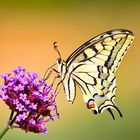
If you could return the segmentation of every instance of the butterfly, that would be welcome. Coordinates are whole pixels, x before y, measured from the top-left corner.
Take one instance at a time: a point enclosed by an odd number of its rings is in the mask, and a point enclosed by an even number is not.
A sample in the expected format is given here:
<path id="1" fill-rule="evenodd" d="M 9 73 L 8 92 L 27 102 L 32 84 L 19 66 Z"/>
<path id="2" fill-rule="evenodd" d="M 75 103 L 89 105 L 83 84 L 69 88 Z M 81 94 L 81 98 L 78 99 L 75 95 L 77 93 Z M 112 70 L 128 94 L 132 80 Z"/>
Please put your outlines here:
<path id="1" fill-rule="evenodd" d="M 93 111 L 94 114 L 102 113 L 104 110 L 108 110 L 111 115 L 112 115 L 113 119 L 115 119 L 114 115 L 111 109 L 111 108 L 115 109 L 119 113 L 120 117 L 122 117 L 122 113 L 121 112 L 115 103 L 114 100 L 116 96 L 115 93 L 117 87 L 116 82 L 116 78 L 115 73 L 124 56 L 134 39 L 134 36 L 132 32 L 128 30 L 122 29 L 116 29 L 118 30 L 113 30 L 105 32 L 91 39 L 82 45 L 71 54 L 66 61 L 62 60 L 61 57 L 60 53 L 58 50 L 56 45 L 54 45 L 55 50 L 59 53 L 59 57 L 56 64 L 57 64 L 57 70 L 55 70 L 58 74 L 58 75 L 61 79 L 62 80 L 58 83 L 57 88 L 62 82 L 66 98 L 69 103 L 73 103 L 76 96 L 76 84 L 79 86 L 82 92 L 83 98 L 86 105 L 89 110 Z"/>

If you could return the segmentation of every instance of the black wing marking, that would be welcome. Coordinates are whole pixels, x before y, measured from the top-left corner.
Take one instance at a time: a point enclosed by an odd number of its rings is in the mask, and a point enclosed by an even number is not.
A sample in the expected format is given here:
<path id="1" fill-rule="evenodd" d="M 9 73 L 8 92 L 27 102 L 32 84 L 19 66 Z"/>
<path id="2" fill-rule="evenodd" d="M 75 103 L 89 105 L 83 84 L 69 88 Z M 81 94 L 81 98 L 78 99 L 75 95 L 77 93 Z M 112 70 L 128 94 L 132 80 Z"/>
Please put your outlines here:
<path id="1" fill-rule="evenodd" d="M 81 62 L 86 61 L 90 61 L 93 63 L 107 67 L 107 68 L 112 70 L 113 73 L 117 68 L 121 61 L 124 55 L 130 46 L 134 38 L 133 33 L 130 31 L 122 29 L 119 30 L 114 30 L 103 33 L 90 40 L 85 43 L 72 53 L 66 61 L 67 66 L 70 66 L 71 63 Z"/>

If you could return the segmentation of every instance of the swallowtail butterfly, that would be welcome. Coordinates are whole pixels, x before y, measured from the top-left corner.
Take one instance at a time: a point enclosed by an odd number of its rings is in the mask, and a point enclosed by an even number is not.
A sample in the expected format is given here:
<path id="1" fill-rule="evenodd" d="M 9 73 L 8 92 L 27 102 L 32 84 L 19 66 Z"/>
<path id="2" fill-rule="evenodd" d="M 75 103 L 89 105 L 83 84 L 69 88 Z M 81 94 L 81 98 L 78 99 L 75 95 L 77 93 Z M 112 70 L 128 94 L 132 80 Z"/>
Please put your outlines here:
<path id="1" fill-rule="evenodd" d="M 57 89 L 61 82 L 63 85 L 66 97 L 69 103 L 73 103 L 76 95 L 76 85 L 77 83 L 82 92 L 83 98 L 86 105 L 88 109 L 94 112 L 94 114 L 101 113 L 105 110 L 108 110 L 111 114 L 113 118 L 114 119 L 115 119 L 113 113 L 111 109 L 112 108 L 118 111 L 118 112 L 121 118 L 122 114 L 116 105 L 114 101 L 115 97 L 116 97 L 115 92 L 117 87 L 115 73 L 124 56 L 134 39 L 133 33 L 131 31 L 123 29 L 116 29 L 118 30 L 114 30 L 108 31 L 97 36 L 91 39 L 82 45 L 70 55 L 66 61 L 63 61 L 59 52 L 56 45 L 54 45 L 55 49 L 58 53 L 59 57 L 56 64 L 57 64 L 57 70 L 55 70 L 58 74 L 58 75 L 61 79 L 57 87 Z"/>

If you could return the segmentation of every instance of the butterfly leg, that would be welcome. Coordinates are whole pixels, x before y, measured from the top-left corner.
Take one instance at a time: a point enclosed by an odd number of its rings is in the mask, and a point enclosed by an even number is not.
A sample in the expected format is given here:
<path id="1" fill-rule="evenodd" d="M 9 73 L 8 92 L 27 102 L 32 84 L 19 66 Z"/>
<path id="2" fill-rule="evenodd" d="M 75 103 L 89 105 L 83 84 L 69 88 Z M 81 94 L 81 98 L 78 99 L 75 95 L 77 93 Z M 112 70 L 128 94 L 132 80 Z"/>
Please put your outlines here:
<path id="1" fill-rule="evenodd" d="M 54 64 L 47 69 L 44 74 L 43 79 L 46 80 L 49 78 L 54 70 L 54 65 L 55 67 L 56 63 Z M 48 74 L 47 75 L 47 73 L 48 73 Z"/>
<path id="2" fill-rule="evenodd" d="M 46 80 L 52 75 L 53 71 L 57 73 L 57 74 L 53 79 L 52 84 L 49 85 L 52 87 L 53 87 L 55 83 L 55 82 L 59 77 L 60 79 L 60 75 L 59 75 L 57 70 L 53 69 L 48 73 L 48 74 L 44 80 Z M 59 81 L 54 91 L 55 94 L 58 94 L 59 91 L 58 90 L 59 87 L 62 82 L 62 81 L 63 80 Z"/>
<path id="3" fill-rule="evenodd" d="M 62 80 L 60 81 L 59 82 L 56 87 L 54 93 L 58 93 L 59 92 L 58 89 L 60 86 L 62 82 Z"/>
<path id="4" fill-rule="evenodd" d="M 56 75 L 53 80 L 52 85 L 51 83 L 52 88 L 57 78 L 60 78 L 60 75 Z"/>
<path id="5" fill-rule="evenodd" d="M 47 78 L 48 80 L 51 75 L 53 71 L 51 70 L 50 70 L 46 77 L 43 78 L 46 82 Z"/>
<path id="6" fill-rule="evenodd" d="M 59 72 L 55 69 L 52 67 L 50 70 L 48 70 L 45 72 L 44 77 L 43 79 L 46 81 L 47 80 L 50 78 L 54 71 L 57 75 L 53 78 L 53 81 L 51 85 L 53 87 L 54 83 L 55 83 L 55 81 L 57 78 L 60 78 Z M 49 73 L 47 74 L 47 72 Z M 49 72 L 48 71 L 49 71 Z"/>

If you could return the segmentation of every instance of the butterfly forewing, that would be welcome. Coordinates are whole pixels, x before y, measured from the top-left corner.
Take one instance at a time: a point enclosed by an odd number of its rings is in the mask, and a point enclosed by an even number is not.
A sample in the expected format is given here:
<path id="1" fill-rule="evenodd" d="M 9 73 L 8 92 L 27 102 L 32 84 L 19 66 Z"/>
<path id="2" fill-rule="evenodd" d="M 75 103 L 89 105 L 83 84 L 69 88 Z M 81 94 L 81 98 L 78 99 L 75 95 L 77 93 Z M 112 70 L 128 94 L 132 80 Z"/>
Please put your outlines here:
<path id="1" fill-rule="evenodd" d="M 75 52 L 70 55 L 66 62 L 68 67 L 71 63 L 73 63 L 86 61 L 90 61 L 95 64 L 104 66 L 112 70 L 113 73 L 117 68 L 121 61 L 125 53 L 130 46 L 134 38 L 134 37 L 131 31 L 125 30 L 112 30 L 114 31 L 109 31 L 98 36 L 90 40 L 77 49 Z"/>

